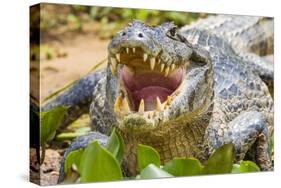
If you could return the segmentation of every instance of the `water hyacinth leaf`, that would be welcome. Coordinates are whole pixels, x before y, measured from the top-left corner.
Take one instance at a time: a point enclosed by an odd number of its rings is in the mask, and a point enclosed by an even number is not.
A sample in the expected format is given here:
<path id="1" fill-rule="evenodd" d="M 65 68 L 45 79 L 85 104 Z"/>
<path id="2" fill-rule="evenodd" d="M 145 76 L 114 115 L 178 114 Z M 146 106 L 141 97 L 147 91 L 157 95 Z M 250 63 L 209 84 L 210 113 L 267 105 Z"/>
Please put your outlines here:
<path id="1" fill-rule="evenodd" d="M 241 161 L 240 164 L 240 172 L 259 172 L 260 170 L 260 169 L 254 162 L 250 161 Z"/>
<path id="2" fill-rule="evenodd" d="M 232 170 L 231 173 L 240 173 L 240 165 L 238 164 L 233 164 Z"/>
<path id="3" fill-rule="evenodd" d="M 235 150 L 233 144 L 226 144 L 219 148 L 210 156 L 205 165 L 203 171 L 204 174 L 218 174 L 229 173 L 232 171 L 233 163 L 235 155 Z"/>
<path id="4" fill-rule="evenodd" d="M 81 149 L 76 150 L 69 153 L 65 161 L 64 166 L 64 170 L 66 174 L 70 169 L 71 169 L 72 165 L 76 165 L 76 166 L 78 169 L 79 172 L 80 162 L 80 160 L 83 153 L 84 149 L 81 148 Z"/>
<path id="5" fill-rule="evenodd" d="M 80 160 L 80 168 L 81 182 L 90 182 L 105 181 L 122 180 L 123 178 L 120 165 L 114 156 L 107 150 L 98 143 L 98 141 L 95 141 L 90 144 L 87 147 L 83 153 L 83 154 Z"/>
<path id="6" fill-rule="evenodd" d="M 40 141 L 41 145 L 45 144 L 46 142 L 51 140 L 54 138 L 56 131 L 61 124 L 62 121 L 67 110 L 67 107 L 63 106 L 58 106 L 48 111 L 40 113 L 40 128 L 41 126 L 40 133 Z"/>
<path id="7" fill-rule="evenodd" d="M 151 164 L 148 165 L 148 166 L 141 171 L 139 178 L 142 179 L 160 178 L 174 177 L 172 176 L 174 175 L 172 175 L 156 166 L 157 165 Z"/>
<path id="8" fill-rule="evenodd" d="M 107 148 L 107 150 L 111 152 L 114 157 L 120 162 L 122 161 L 124 150 L 124 143 L 123 139 L 115 129 L 113 129 L 113 130 L 110 137 L 106 148 Z"/>
<path id="9" fill-rule="evenodd" d="M 60 184 L 66 184 L 77 183 L 77 180 L 78 182 L 80 175 L 79 177 L 79 173 L 72 168 L 71 167 L 65 175 L 63 182 Z"/>
<path id="10" fill-rule="evenodd" d="M 137 158 L 139 170 L 141 171 L 145 168 L 150 164 L 153 164 L 157 166 L 158 167 L 160 167 L 160 156 L 158 152 L 153 148 L 149 146 L 140 144 L 137 147 Z"/>
<path id="11" fill-rule="evenodd" d="M 174 176 L 191 176 L 198 175 L 202 174 L 203 167 L 199 160 L 198 160 L 194 158 L 177 158 L 179 159 L 174 159 L 170 161 L 164 165 L 163 170 L 173 175 Z"/>

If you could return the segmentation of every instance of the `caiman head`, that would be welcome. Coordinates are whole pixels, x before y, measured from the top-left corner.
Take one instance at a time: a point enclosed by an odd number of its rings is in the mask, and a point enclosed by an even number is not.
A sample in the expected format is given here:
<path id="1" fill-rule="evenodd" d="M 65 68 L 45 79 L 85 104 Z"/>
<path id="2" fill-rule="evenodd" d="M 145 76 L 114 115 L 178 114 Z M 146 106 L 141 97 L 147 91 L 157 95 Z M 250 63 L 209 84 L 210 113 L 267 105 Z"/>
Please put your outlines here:
<path id="1" fill-rule="evenodd" d="M 116 35 L 112 40 L 108 47 L 108 57 L 109 61 L 107 69 L 107 98 L 110 106 L 118 122 L 118 125 L 121 130 L 139 133 L 156 129 L 168 122 L 179 118 L 190 119 L 205 112 L 210 105 L 212 96 L 212 67 L 210 62 L 205 61 L 206 57 L 200 57 L 200 53 L 197 53 L 178 31 L 176 26 L 172 23 L 165 23 L 159 26 L 151 27 L 139 21 L 134 21 Z"/>

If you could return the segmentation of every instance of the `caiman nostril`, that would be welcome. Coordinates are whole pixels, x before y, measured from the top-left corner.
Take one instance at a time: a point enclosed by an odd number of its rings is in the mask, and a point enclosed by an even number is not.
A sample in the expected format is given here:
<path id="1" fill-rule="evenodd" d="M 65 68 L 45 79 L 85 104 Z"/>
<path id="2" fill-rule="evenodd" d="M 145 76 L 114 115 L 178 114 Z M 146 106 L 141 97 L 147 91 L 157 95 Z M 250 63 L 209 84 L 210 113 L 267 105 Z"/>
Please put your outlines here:
<path id="1" fill-rule="evenodd" d="M 126 34 L 126 32 L 124 32 L 123 31 L 122 36 L 125 36 Z"/>
<path id="2" fill-rule="evenodd" d="M 143 34 L 141 32 L 140 34 L 139 32 L 138 37 L 143 38 Z"/>

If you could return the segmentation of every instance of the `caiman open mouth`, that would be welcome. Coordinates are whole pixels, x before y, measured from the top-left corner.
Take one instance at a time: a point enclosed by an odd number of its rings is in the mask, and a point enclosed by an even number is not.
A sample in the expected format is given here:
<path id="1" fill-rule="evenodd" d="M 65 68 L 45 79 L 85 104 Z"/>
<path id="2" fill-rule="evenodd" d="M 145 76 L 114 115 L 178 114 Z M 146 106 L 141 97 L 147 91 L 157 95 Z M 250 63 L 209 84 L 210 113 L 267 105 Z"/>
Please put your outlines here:
<path id="1" fill-rule="evenodd" d="M 120 95 L 116 98 L 114 109 L 116 114 L 123 116 L 132 113 L 137 113 L 141 115 L 144 115 L 149 118 L 157 117 L 156 115 L 166 109 L 171 103 L 179 91 L 179 88 L 183 80 L 185 73 L 185 65 L 178 66 L 172 63 L 170 66 L 166 66 L 166 63 L 161 60 L 160 56 L 151 56 L 144 52 L 144 51 L 141 47 L 131 48 L 121 48 L 118 53 L 115 54 L 115 57 L 111 57 L 111 70 L 115 75 L 118 69 L 120 89 Z"/>

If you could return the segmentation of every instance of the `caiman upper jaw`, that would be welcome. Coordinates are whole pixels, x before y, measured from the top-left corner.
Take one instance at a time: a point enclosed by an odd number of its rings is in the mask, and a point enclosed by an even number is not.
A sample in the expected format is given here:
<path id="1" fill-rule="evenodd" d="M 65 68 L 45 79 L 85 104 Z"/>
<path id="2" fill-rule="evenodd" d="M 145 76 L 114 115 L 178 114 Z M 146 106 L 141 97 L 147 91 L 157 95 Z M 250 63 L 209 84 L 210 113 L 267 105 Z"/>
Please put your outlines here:
<path id="1" fill-rule="evenodd" d="M 143 59 L 143 63 L 149 63 L 150 70 L 152 71 L 155 69 L 155 65 L 158 64 L 159 64 L 160 72 L 163 72 L 165 76 L 169 76 L 167 75 L 174 70 L 179 67 L 179 66 L 174 63 L 169 64 L 171 65 L 167 65 L 167 63 L 162 60 L 160 55 L 149 55 L 150 53 L 145 52 L 142 48 L 138 47 L 131 47 L 133 48 L 127 47 L 123 47 L 125 48 L 121 48 L 120 51 L 114 54 L 114 53 L 110 55 L 111 69 L 113 75 L 117 74 L 116 73 L 118 64 L 129 64 L 128 59 L 126 59 L 126 56 L 130 56 L 134 57 L 135 56 L 139 58 L 142 57 Z"/>
<path id="2" fill-rule="evenodd" d="M 150 55 L 144 51 L 141 47 L 123 47 L 115 54 L 111 54 L 109 58 L 112 74 L 118 77 L 120 87 L 119 96 L 115 99 L 114 110 L 118 116 L 122 117 L 131 113 L 135 113 L 150 118 L 156 117 L 169 106 L 178 92 L 175 92 L 182 83 L 186 65 L 182 66 L 176 66 L 174 63 L 167 67 L 167 63 L 162 61 L 160 55 L 154 56 Z"/>

